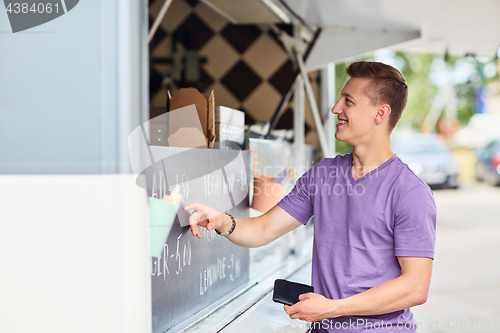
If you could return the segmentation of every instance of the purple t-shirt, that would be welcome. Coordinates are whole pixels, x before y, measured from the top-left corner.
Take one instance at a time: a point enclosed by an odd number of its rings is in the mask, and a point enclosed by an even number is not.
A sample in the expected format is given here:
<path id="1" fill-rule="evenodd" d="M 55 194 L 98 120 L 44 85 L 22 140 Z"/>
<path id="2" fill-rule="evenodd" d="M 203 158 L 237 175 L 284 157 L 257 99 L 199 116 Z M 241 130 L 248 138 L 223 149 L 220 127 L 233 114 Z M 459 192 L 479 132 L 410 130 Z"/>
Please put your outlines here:
<path id="1" fill-rule="evenodd" d="M 395 155 L 380 166 L 357 180 L 353 178 L 351 170 L 352 153 L 324 159 L 314 166 L 298 179 L 293 190 L 277 204 L 305 225 L 314 215 L 314 237 L 312 267 L 312 284 L 316 292 L 330 299 L 342 299 L 365 291 L 373 287 L 400 276 L 401 272 L 397 256 L 424 257 L 433 258 L 435 241 L 436 209 L 433 194 L 429 187 L 410 170 L 408 166 Z M 417 325 L 410 310 L 407 309 L 391 313 L 373 316 L 346 316 L 315 323 L 315 332 L 416 332 Z"/>

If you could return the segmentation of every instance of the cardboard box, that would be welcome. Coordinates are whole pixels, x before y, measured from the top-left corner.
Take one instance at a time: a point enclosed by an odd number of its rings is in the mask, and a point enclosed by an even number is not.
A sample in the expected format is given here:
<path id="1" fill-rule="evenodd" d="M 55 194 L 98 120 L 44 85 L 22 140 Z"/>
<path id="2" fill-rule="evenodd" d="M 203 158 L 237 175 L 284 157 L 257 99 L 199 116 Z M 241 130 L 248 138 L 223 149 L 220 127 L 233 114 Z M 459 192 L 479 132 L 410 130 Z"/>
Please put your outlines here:
<path id="1" fill-rule="evenodd" d="M 207 148 L 207 141 L 204 134 L 195 104 L 186 106 L 167 112 L 165 107 L 152 107 L 150 110 L 151 119 L 145 125 L 149 127 L 149 131 L 148 140 L 150 145 L 155 146 L 195 148 Z"/>
<path id="2" fill-rule="evenodd" d="M 182 88 L 170 98 L 167 101 L 167 112 L 169 112 L 183 108 L 195 104 L 196 109 L 206 143 L 205 148 L 211 147 L 211 143 L 215 142 L 216 138 L 215 131 L 215 108 L 214 95 L 213 90 L 208 98 L 203 95 L 196 88 Z M 176 142 L 181 142 L 183 137 L 183 136 L 192 134 L 193 130 L 183 130 L 182 133 L 177 133 Z M 189 141 L 189 137 L 185 137 L 187 142 Z M 188 110 L 189 108 L 184 109 Z"/>

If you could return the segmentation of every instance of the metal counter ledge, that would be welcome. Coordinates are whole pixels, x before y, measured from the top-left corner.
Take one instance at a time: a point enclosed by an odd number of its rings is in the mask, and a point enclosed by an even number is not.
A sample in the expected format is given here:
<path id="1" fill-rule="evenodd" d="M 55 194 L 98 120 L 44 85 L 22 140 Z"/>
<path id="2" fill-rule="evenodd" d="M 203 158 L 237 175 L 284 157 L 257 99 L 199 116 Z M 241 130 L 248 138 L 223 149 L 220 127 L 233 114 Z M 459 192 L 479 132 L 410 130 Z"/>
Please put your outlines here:
<path id="1" fill-rule="evenodd" d="M 283 305 L 272 301 L 272 293 L 275 279 L 283 279 L 306 284 L 310 284 L 311 278 L 311 251 L 304 251 L 305 253 L 287 261 L 283 266 L 257 283 L 252 281 L 248 284 L 253 285 L 239 294 L 223 303 L 214 311 L 203 316 L 184 329 L 178 330 L 174 327 L 166 332 L 195 333 L 213 333 L 217 332 L 228 333 L 236 332 L 241 333 L 257 333 L 261 332 L 272 333 L 284 332 L 297 333 L 307 332 L 306 322 L 298 320 L 291 320 L 288 315 L 284 312 Z"/>
<path id="2" fill-rule="evenodd" d="M 253 333 L 257 332 L 276 333 L 292 333 L 307 332 L 306 322 L 298 320 L 291 320 L 284 310 L 283 305 L 272 301 L 272 290 L 254 305 L 220 331 L 224 333 Z M 307 284 L 311 284 L 311 262 L 309 262 L 287 279 L 291 281 Z"/>

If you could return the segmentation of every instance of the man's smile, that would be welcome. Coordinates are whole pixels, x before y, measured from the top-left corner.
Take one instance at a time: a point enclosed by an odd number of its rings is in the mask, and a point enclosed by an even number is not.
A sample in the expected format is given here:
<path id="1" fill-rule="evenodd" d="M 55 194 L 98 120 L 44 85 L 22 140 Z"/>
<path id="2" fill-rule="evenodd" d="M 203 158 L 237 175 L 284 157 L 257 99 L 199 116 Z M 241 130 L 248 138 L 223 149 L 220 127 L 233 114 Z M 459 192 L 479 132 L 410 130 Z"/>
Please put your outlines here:
<path id="1" fill-rule="evenodd" d="M 349 122 L 345 119 L 340 119 L 339 117 L 338 121 L 337 128 L 344 125 L 348 123 Z"/>

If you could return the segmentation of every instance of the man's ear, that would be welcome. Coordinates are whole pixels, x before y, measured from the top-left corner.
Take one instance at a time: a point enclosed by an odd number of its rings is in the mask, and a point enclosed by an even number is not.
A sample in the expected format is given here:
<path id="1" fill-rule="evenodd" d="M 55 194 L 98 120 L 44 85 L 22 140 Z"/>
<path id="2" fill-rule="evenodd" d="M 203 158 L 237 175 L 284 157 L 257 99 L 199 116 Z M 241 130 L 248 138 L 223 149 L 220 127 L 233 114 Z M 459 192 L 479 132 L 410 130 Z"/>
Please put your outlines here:
<path id="1" fill-rule="evenodd" d="M 378 125 L 385 121 L 387 119 L 391 113 L 391 107 L 387 104 L 382 104 L 378 109 L 376 114 L 375 115 L 375 123 Z"/>

